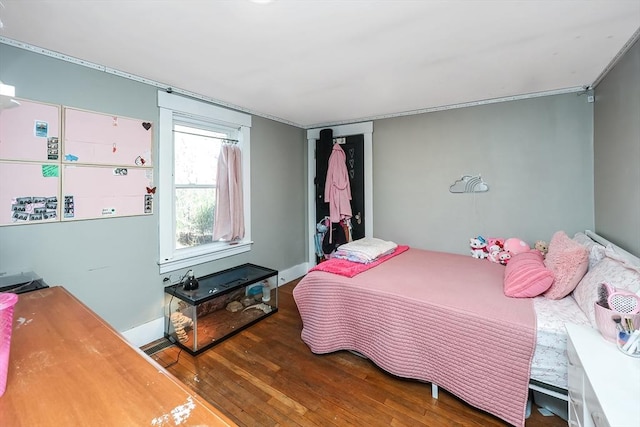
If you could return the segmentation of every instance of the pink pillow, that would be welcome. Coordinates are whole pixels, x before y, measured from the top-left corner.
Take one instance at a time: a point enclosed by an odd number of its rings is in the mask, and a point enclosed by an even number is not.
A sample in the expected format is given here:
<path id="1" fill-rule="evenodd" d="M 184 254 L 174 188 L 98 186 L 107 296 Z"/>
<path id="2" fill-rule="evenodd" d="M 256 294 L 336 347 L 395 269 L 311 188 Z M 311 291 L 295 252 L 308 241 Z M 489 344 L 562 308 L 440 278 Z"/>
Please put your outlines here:
<path id="1" fill-rule="evenodd" d="M 554 274 L 549 269 L 545 268 L 542 255 L 538 250 L 524 252 L 514 255 L 507 264 L 505 269 L 504 284 L 504 292 L 506 296 L 520 298 L 530 298 L 540 295 L 546 291 L 551 287 L 554 280 Z"/>
<path id="2" fill-rule="evenodd" d="M 553 236 L 549 245 L 549 249 L 544 262 L 545 266 L 554 273 L 555 280 L 551 287 L 544 295 L 547 299 L 560 299 L 571 293 L 576 287 L 588 269 L 589 261 L 589 251 L 582 245 L 569 238 L 564 231 L 558 231 Z"/>

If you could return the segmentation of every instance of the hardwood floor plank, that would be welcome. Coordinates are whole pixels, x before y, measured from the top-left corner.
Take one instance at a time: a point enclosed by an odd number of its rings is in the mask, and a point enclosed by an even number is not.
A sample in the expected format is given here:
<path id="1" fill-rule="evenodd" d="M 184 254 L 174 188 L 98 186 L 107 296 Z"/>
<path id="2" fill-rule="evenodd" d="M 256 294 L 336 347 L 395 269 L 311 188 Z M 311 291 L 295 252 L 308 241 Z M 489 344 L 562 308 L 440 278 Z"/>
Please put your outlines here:
<path id="1" fill-rule="evenodd" d="M 178 378 L 241 426 L 275 427 L 280 426 L 393 426 L 397 427 L 444 426 L 507 426 L 502 420 L 470 406 L 441 388 L 438 399 L 431 399 L 431 384 L 396 377 L 384 371 L 368 360 L 346 351 L 323 355 L 314 355 L 300 338 L 302 323 L 292 293 L 297 281 L 279 287 L 279 308 L 277 312 L 195 357 L 175 347 L 167 348 L 151 356 Z M 557 416 L 543 417 L 534 407 L 531 416 L 526 422 L 526 427 L 566 427 L 566 422 Z"/>
<path id="2" fill-rule="evenodd" d="M 209 381 L 207 375 L 202 375 L 204 379 L 200 380 L 198 375 L 190 371 L 182 371 L 184 375 L 179 379 L 193 390 L 205 398 L 210 402 L 215 402 L 214 405 L 237 423 L 246 426 L 259 425 L 251 413 L 244 410 L 244 401 L 239 406 L 233 399 L 233 391 L 219 386 L 220 384 L 212 385 L 212 381 Z"/>
<path id="3" fill-rule="evenodd" d="M 244 370 L 240 368 L 233 362 L 215 353 L 212 353 L 211 358 L 226 367 L 241 378 L 250 383 L 271 397 L 271 399 L 275 399 L 291 409 L 299 415 L 303 415 L 307 412 L 307 408 L 302 405 L 292 398 L 275 389 L 265 382 L 261 380 L 253 373 Z"/>
<path id="4" fill-rule="evenodd" d="M 254 347 L 250 348 L 242 343 L 243 337 L 239 337 L 239 340 L 230 341 L 227 347 L 231 350 L 233 350 L 236 358 L 245 361 L 250 364 L 255 368 L 268 375 L 275 375 L 281 370 L 281 366 L 266 358 L 256 351 Z"/>

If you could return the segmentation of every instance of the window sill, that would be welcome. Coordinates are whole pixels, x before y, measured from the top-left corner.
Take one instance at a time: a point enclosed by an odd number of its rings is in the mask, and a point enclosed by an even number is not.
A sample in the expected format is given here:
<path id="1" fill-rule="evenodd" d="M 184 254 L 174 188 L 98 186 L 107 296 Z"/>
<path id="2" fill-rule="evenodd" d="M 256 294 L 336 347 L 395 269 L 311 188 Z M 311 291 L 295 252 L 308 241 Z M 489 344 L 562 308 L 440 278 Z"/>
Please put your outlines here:
<path id="1" fill-rule="evenodd" d="M 181 269 L 189 268 L 195 265 L 220 259 L 231 256 L 250 251 L 251 249 L 252 241 L 247 241 L 232 245 L 228 245 L 216 250 L 203 253 L 191 253 L 158 262 L 160 275 Z"/>

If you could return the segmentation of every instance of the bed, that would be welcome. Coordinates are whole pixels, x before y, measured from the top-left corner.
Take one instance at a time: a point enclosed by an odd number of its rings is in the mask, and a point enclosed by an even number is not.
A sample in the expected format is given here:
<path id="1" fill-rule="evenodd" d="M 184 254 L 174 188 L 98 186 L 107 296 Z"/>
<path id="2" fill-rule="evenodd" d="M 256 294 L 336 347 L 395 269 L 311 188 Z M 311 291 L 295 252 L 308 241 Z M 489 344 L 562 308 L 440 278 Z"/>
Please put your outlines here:
<path id="1" fill-rule="evenodd" d="M 551 391 L 560 389 L 561 398 L 566 399 L 566 392 L 568 384 L 568 368 L 566 354 L 567 337 L 564 323 L 571 323 L 590 326 L 589 320 L 571 296 L 558 300 L 550 300 L 540 296 L 533 299 L 537 322 L 536 329 L 537 336 L 534 354 L 532 361 L 530 378 L 532 379 L 533 388 L 538 391 L 538 387 L 551 386 L 540 391 L 556 396 Z"/>
<path id="2" fill-rule="evenodd" d="M 409 248 L 401 253 L 391 255 L 374 267 L 344 275 L 332 273 L 326 262 L 315 267 L 296 286 L 293 294 L 303 322 L 301 337 L 313 353 L 322 354 L 342 350 L 353 351 L 368 358 L 381 368 L 395 375 L 431 383 L 433 396 L 437 398 L 437 387 L 442 387 L 472 405 L 517 426 L 524 426 L 530 388 L 566 400 L 567 374 L 565 322 L 590 325 L 590 319 L 572 295 L 558 300 L 542 298 L 508 298 L 503 293 L 504 266 L 462 255 Z M 335 260 L 344 266 L 345 260 Z"/>

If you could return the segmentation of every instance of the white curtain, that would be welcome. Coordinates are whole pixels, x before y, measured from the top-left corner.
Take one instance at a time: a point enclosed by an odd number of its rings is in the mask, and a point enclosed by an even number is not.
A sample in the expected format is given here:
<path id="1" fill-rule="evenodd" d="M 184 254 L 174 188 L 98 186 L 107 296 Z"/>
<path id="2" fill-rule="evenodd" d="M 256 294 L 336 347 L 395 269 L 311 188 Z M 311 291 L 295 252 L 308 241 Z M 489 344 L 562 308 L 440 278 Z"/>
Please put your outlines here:
<path id="1" fill-rule="evenodd" d="M 217 171 L 217 183 L 216 204 L 213 235 L 213 240 L 234 241 L 241 240 L 245 235 L 244 220 L 243 198 L 242 181 L 242 168 L 241 151 L 239 147 L 234 144 L 223 144 L 219 155 Z"/>

